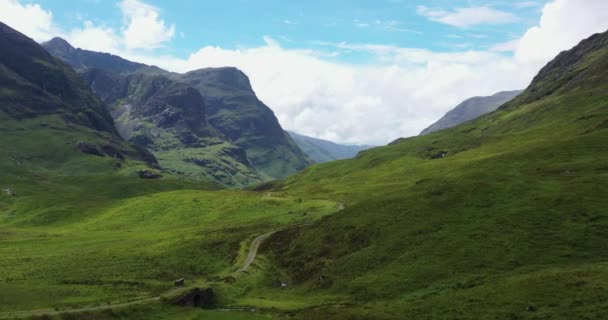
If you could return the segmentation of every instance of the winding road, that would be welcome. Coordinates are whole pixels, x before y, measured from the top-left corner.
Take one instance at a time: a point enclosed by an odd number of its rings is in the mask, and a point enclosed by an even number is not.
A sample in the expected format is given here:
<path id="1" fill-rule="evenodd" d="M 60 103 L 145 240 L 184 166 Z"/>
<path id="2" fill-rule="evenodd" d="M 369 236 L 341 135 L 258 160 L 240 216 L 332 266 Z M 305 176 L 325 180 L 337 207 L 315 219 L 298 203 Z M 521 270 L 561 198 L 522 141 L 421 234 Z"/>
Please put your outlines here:
<path id="1" fill-rule="evenodd" d="M 243 272 L 247 270 L 254 261 L 257 255 L 258 250 L 261 244 L 267 239 L 275 233 L 279 231 L 277 230 L 278 231 L 274 231 L 268 232 L 259 236 L 254 239 L 250 245 L 248 254 L 244 264 L 242 268 L 237 271 L 239 272 Z"/>

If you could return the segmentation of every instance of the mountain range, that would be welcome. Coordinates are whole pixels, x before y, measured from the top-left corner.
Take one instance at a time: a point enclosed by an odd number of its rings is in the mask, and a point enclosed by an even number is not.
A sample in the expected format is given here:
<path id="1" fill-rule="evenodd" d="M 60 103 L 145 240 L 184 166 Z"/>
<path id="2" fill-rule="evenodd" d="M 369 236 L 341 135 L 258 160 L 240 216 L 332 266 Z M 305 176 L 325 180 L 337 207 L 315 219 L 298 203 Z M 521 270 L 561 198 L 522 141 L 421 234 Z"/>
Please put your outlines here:
<path id="1" fill-rule="evenodd" d="M 307 155 L 317 163 L 321 163 L 344 159 L 353 158 L 361 151 L 375 147 L 370 145 L 352 145 L 340 144 L 325 140 L 310 137 L 298 134 L 294 132 L 287 131 L 295 142 Z"/>
<path id="2" fill-rule="evenodd" d="M 242 186 L 287 176 L 305 168 L 312 163 L 311 159 L 297 147 L 289 135 L 285 133 L 271 110 L 257 98 L 246 75 L 238 69 L 229 67 L 200 69 L 183 74 L 172 73 L 159 68 L 126 60 L 118 56 L 74 48 L 60 37 L 41 44 L 47 51 L 71 65 L 91 88 L 108 106 L 118 131 L 123 138 L 149 150 L 155 155 L 162 167 L 174 174 L 192 178 L 212 181 L 229 186 Z"/>
<path id="3" fill-rule="evenodd" d="M 388 145 L 365 150 L 352 159 L 306 166 L 311 162 L 253 91 L 246 76 L 234 68 L 204 69 L 178 75 L 109 55 L 76 49 L 57 38 L 43 46 L 0 23 L 0 318 L 85 319 L 498 319 L 605 319 L 608 296 L 608 143 L 608 31 L 590 36 L 543 67 L 525 90 L 496 110 L 456 126 L 419 136 L 397 139 Z M 297 172 L 280 180 L 265 181 L 288 172 Z M 232 188 L 256 182 L 263 181 L 245 189 Z"/>

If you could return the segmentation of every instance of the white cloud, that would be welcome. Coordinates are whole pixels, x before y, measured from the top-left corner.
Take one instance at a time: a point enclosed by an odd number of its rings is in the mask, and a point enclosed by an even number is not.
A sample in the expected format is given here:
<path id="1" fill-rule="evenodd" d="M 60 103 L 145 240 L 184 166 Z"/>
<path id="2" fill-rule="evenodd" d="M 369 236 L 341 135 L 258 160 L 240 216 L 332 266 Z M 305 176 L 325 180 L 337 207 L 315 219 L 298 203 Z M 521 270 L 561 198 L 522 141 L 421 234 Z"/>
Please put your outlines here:
<path id="1" fill-rule="evenodd" d="M 500 43 L 498 43 L 494 45 L 490 48 L 490 51 L 497 52 L 513 52 L 519 47 L 520 39 L 516 39 L 514 40 L 508 41 Z"/>
<path id="2" fill-rule="evenodd" d="M 458 8 L 452 11 L 430 8 L 422 5 L 417 7 L 417 12 L 433 21 L 457 27 L 468 27 L 481 24 L 502 24 L 517 21 L 517 17 L 511 13 L 498 10 L 483 6 L 477 7 Z"/>
<path id="3" fill-rule="evenodd" d="M 413 136 L 466 98 L 478 95 L 487 95 L 503 90 L 524 88 L 541 67 L 562 50 L 568 49 L 594 32 L 605 31 L 608 27 L 607 2 L 602 0 L 556 0 L 544 7 L 539 26 L 531 28 L 519 39 L 494 46 L 493 50 L 442 53 L 429 50 L 372 44 L 329 43 L 317 42 L 340 52 L 361 52 L 375 56 L 374 62 L 367 65 L 354 65 L 325 60 L 323 52 L 287 49 L 271 38 L 265 38 L 266 45 L 254 48 L 231 50 L 206 46 L 186 59 L 132 57 L 175 71 L 181 72 L 203 67 L 236 66 L 248 74 L 259 97 L 272 108 L 285 128 L 317 137 L 335 140 L 341 142 L 381 144 L 401 136 Z M 515 55 L 507 55 L 496 51 L 514 51 Z"/>
<path id="4" fill-rule="evenodd" d="M 127 26 L 123 29 L 124 37 L 124 42 L 128 49 L 137 49 L 152 50 L 160 47 L 166 42 L 172 39 L 175 33 L 175 25 L 168 26 L 160 17 L 159 9 L 155 7 L 137 0 L 122 0 L 120 7 L 127 22 Z"/>
<path id="5" fill-rule="evenodd" d="M 58 29 L 53 23 L 53 16 L 51 12 L 43 9 L 39 4 L 22 4 L 17 0 L 0 0 L 0 20 L 15 29 L 23 33 L 37 41 L 47 40 L 58 33 Z"/>
<path id="6" fill-rule="evenodd" d="M 53 13 L 44 9 L 38 4 L 23 4 L 18 0 L 0 0 L 0 20 L 12 27 L 40 42 L 49 40 L 55 36 L 63 37 L 75 46 L 97 51 L 120 53 L 141 50 L 149 51 L 161 47 L 167 42 L 171 40 L 175 34 L 175 25 L 169 25 L 160 18 L 160 9 L 137 0 L 122 0 L 119 5 L 123 18 L 123 27 L 119 30 L 100 24 L 96 24 L 91 21 L 84 21 L 82 26 L 67 30 L 63 30 L 53 22 Z"/>
<path id="7" fill-rule="evenodd" d="M 535 1 L 521 1 L 523 2 L 518 2 L 513 5 L 517 8 L 524 8 L 537 7 L 541 5 L 539 2 Z"/>
<path id="8" fill-rule="evenodd" d="M 532 63 L 542 63 L 546 62 L 555 56 L 561 51 L 574 46 L 581 40 L 594 33 L 603 32 L 608 29 L 608 1 L 604 0 L 556 0 L 544 6 L 539 24 L 529 29 L 520 40 L 515 51 L 515 57 L 520 61 Z"/>
<path id="9" fill-rule="evenodd" d="M 70 32 L 64 36 L 74 47 L 86 48 L 89 50 L 105 52 L 114 52 L 118 50 L 122 41 L 121 37 L 117 35 L 112 28 L 94 25 L 94 23 L 90 21 L 85 21 L 82 28 L 75 28 L 69 31 Z"/>
<path id="10" fill-rule="evenodd" d="M 377 62 L 372 65 L 354 65 L 325 61 L 320 52 L 284 49 L 276 40 L 266 38 L 266 45 L 250 49 L 231 50 L 214 47 L 205 47 L 184 60 L 178 59 L 131 57 L 175 71 L 182 72 L 204 67 L 236 66 L 248 74 L 259 97 L 274 110 L 282 125 L 286 128 L 310 135 L 341 142 L 382 144 L 398 137 L 414 135 L 463 99 L 474 95 L 489 94 L 505 89 L 522 88 L 532 75 L 519 69 L 510 58 L 487 52 L 438 53 L 427 50 L 375 45 L 334 44 L 335 49 L 365 52 L 376 56 Z"/>

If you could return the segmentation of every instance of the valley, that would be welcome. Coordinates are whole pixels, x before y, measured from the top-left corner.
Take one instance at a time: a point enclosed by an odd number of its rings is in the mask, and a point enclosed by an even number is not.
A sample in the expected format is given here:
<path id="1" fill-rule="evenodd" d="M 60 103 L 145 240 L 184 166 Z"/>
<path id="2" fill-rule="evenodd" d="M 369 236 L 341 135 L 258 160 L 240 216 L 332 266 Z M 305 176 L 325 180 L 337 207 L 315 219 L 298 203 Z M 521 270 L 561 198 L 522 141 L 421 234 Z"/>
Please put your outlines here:
<path id="1" fill-rule="evenodd" d="M 257 97 L 247 75 L 235 67 L 204 68 L 184 73 L 175 73 L 105 53 L 78 49 L 59 37 L 41 44 L 0 22 L 0 319 L 553 319 L 602 319 L 608 312 L 608 33 L 595 33 L 553 59 L 540 70 L 525 90 L 466 100 L 420 136 L 401 138 L 381 147 L 342 145 L 285 131 L 272 110 Z"/>

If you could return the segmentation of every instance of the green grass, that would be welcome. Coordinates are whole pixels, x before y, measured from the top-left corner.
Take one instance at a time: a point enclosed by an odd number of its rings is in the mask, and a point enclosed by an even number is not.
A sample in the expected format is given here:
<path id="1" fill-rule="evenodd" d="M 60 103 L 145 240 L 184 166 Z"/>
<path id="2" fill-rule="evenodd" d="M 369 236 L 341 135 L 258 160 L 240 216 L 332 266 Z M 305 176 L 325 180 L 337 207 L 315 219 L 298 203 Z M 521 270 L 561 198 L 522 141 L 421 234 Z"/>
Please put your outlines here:
<path id="1" fill-rule="evenodd" d="M 18 213 L 3 216 L 0 242 L 1 270 L 0 299 L 8 303 L 0 305 L 0 311 L 41 308 L 50 306 L 64 308 L 157 295 L 169 289 L 174 279 L 185 277 L 189 280 L 208 277 L 233 267 L 241 244 L 252 236 L 280 227 L 314 220 L 335 210 L 335 205 L 332 201 L 319 200 L 301 201 L 297 199 L 272 197 L 245 191 L 216 191 L 188 190 L 154 193 L 109 201 L 98 200 L 95 208 L 89 203 L 83 205 L 81 211 L 70 201 L 61 201 L 72 206 L 33 209 L 27 199 L 19 199 L 12 208 Z"/>
<path id="2" fill-rule="evenodd" d="M 15 190 L 19 196 L 0 195 L 0 302 L 0 312 L 50 308 L 73 308 L 161 295 L 162 302 L 59 317 L 110 319 L 206 319 L 262 319 L 266 317 L 314 319 L 603 319 L 608 311 L 608 143 L 608 85 L 607 50 L 599 49 L 556 73 L 542 72 L 525 93 L 493 113 L 457 127 L 416 138 L 402 139 L 388 146 L 367 150 L 354 159 L 317 165 L 287 179 L 256 186 L 250 190 L 216 190 L 214 185 L 196 184 L 167 175 L 160 180 L 139 180 L 133 174 L 142 164 L 128 160 L 116 168 L 114 159 L 84 157 L 63 141 L 72 141 L 76 136 L 64 131 L 47 147 L 42 140 L 46 127 L 32 131 L 33 139 L 23 138 L 9 129 L 1 141 L 8 147 L 23 145 L 18 156 L 27 164 L 20 168 L 8 157 L 0 159 L 2 186 Z M 167 301 L 193 287 L 212 286 L 218 295 L 219 306 L 257 310 L 261 312 L 227 313 L 170 307 Z M 251 239 L 273 230 L 279 230 L 262 246 L 254 264 L 245 272 L 235 272 L 244 260 Z M 187 288 L 172 290 L 172 279 L 186 277 Z M 48 163 L 41 155 L 58 151 Z"/>
<path id="3" fill-rule="evenodd" d="M 608 300 L 608 244 L 608 197 L 608 148 L 607 69 L 584 60 L 576 69 L 584 69 L 587 75 L 559 84 L 570 88 L 538 99 L 536 91 L 529 91 L 494 113 L 458 127 L 425 136 L 400 140 L 392 145 L 366 151 L 355 159 L 317 165 L 285 180 L 256 187 L 283 196 L 331 199 L 345 204 L 345 210 L 325 218 L 313 225 L 276 234 L 263 250 L 268 262 L 266 277 L 278 274 L 292 285 L 280 295 L 282 301 L 297 301 L 298 317 L 304 319 L 384 318 L 441 319 L 542 319 L 603 318 Z M 276 292 L 277 288 L 261 282 L 243 301 L 255 301 L 256 297 Z M 589 58 L 598 62 L 597 53 Z M 436 156 L 447 152 L 445 159 Z M 605 49 L 600 56 L 606 61 Z"/>
<path id="4" fill-rule="evenodd" d="M 155 155 L 162 166 L 170 169 L 174 172 L 189 178 L 205 181 L 215 181 L 226 186 L 235 187 L 241 187 L 261 182 L 265 179 L 247 163 L 239 162 L 235 157 L 231 156 L 232 152 L 236 147 L 225 141 L 224 143 L 216 144 L 202 148 L 183 148 L 179 149 L 156 151 Z M 198 161 L 200 165 L 195 162 L 193 161 Z"/>

